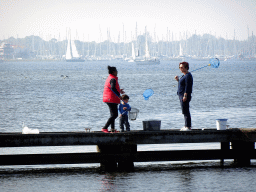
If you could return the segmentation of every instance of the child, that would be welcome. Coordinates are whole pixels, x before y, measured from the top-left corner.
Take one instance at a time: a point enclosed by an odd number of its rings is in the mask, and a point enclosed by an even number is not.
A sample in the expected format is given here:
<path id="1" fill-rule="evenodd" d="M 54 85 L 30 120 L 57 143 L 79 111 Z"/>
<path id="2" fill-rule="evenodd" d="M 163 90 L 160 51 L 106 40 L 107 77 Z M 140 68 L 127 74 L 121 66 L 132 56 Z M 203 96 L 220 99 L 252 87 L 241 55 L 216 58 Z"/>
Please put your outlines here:
<path id="1" fill-rule="evenodd" d="M 127 95 L 123 95 L 121 96 L 122 100 L 119 106 L 119 112 L 121 113 L 120 116 L 120 131 L 123 132 L 124 132 L 124 123 L 126 127 L 126 131 L 130 131 L 130 125 L 128 121 L 128 111 L 132 110 L 131 109 L 130 105 L 128 104 L 129 98 L 129 96 Z"/>

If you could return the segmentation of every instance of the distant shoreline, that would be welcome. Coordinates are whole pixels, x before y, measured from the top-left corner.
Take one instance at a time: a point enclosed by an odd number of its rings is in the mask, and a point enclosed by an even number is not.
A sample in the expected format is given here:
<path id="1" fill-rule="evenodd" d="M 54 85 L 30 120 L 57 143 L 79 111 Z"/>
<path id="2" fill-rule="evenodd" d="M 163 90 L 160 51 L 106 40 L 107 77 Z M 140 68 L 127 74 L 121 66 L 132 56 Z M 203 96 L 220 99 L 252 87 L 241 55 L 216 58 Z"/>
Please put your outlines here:
<path id="1" fill-rule="evenodd" d="M 3 62 L 47 62 L 45 61 L 50 62 L 55 62 L 66 61 L 64 60 L 56 60 L 50 59 L 46 60 L 48 59 L 43 60 L 37 59 L 9 59 L 7 60 L 3 60 Z"/>

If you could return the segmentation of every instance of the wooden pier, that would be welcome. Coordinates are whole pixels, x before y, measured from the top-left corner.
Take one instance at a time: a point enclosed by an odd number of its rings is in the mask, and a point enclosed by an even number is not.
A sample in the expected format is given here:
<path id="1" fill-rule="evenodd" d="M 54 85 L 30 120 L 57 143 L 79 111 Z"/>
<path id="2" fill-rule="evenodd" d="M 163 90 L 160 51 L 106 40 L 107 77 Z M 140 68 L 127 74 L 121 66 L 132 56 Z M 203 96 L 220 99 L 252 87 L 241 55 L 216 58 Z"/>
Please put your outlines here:
<path id="1" fill-rule="evenodd" d="M 201 160 L 219 160 L 223 166 L 225 159 L 233 159 L 235 164 L 241 166 L 249 166 L 251 159 L 256 159 L 255 140 L 256 142 L 256 129 L 231 129 L 223 130 L 210 129 L 186 131 L 172 130 L 148 131 L 135 131 L 120 133 L 86 132 L 44 132 L 37 134 L 7 133 L 0 133 L 0 147 L 22 147 L 57 146 L 93 145 L 97 146 L 97 152 L 71 153 L 43 154 L 22 154 L 0 155 L 0 165 L 24 165 L 47 164 L 68 164 L 99 163 L 103 169 L 112 170 L 118 168 L 131 170 L 134 166 L 134 162 L 172 161 Z M 179 150 L 157 151 L 137 151 L 137 145 L 144 144 L 160 144 L 183 143 L 209 143 L 216 142 L 220 143 L 220 149 L 194 150 Z"/>

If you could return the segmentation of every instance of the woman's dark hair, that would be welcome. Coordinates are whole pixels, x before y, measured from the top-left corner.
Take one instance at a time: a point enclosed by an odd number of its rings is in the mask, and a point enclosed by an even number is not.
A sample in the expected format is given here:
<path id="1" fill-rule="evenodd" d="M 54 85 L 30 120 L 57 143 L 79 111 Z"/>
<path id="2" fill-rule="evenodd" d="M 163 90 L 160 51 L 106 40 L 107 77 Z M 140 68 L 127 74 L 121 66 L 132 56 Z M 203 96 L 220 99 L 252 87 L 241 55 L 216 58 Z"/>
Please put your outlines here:
<path id="1" fill-rule="evenodd" d="M 183 62 L 179 63 L 179 67 L 181 64 L 188 70 L 189 70 L 189 63 L 187 62 Z"/>
<path id="2" fill-rule="evenodd" d="M 111 74 L 116 71 L 117 71 L 116 68 L 117 67 L 114 67 L 108 66 L 108 70 L 109 74 Z"/>

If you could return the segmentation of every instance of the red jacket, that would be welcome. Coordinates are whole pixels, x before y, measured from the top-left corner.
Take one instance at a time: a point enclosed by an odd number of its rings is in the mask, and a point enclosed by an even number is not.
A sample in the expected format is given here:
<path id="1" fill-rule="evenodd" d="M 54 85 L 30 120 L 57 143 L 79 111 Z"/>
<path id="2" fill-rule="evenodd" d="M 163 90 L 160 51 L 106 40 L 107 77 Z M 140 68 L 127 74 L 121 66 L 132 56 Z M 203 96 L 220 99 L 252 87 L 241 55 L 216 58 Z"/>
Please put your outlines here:
<path id="1" fill-rule="evenodd" d="M 116 88 L 119 93 L 120 93 L 120 88 L 118 82 L 118 77 L 114 76 L 115 75 L 110 74 L 106 80 L 105 82 L 103 94 L 103 102 L 110 103 L 115 103 L 119 104 L 120 103 L 120 99 L 119 98 L 111 89 L 110 80 L 114 78 L 116 81 Z"/>

